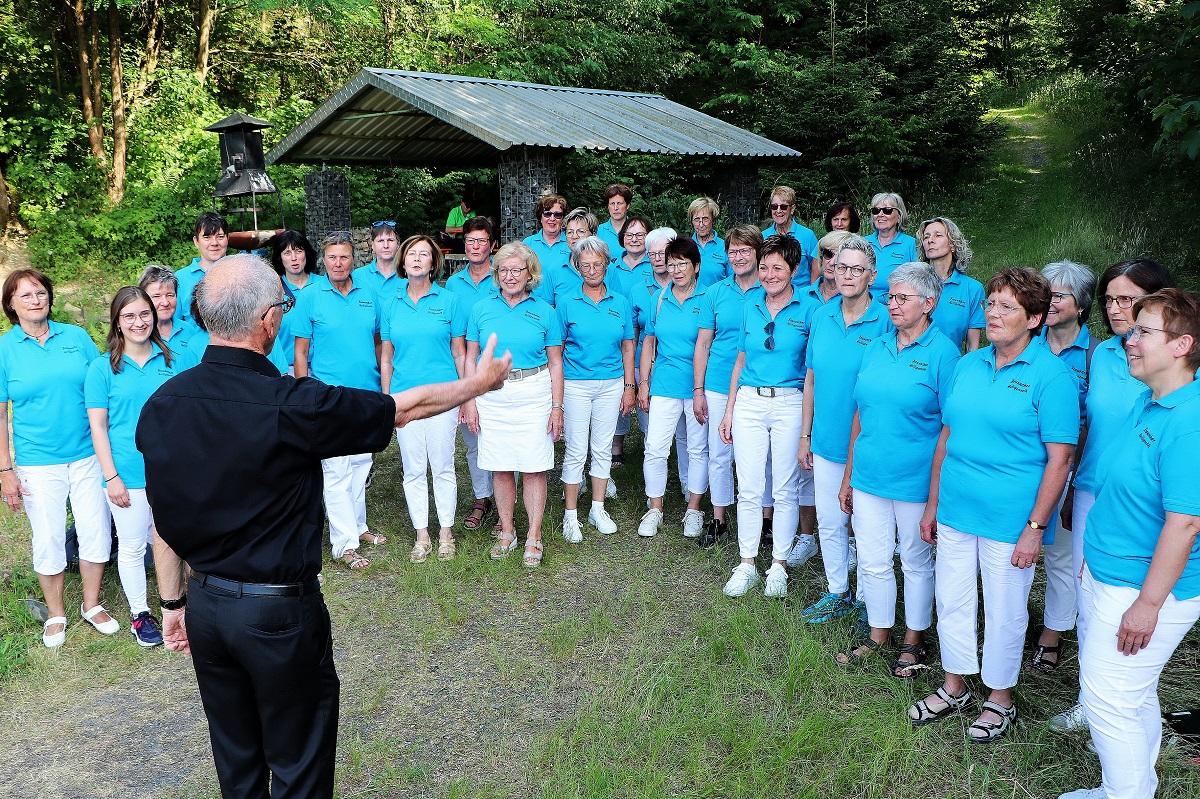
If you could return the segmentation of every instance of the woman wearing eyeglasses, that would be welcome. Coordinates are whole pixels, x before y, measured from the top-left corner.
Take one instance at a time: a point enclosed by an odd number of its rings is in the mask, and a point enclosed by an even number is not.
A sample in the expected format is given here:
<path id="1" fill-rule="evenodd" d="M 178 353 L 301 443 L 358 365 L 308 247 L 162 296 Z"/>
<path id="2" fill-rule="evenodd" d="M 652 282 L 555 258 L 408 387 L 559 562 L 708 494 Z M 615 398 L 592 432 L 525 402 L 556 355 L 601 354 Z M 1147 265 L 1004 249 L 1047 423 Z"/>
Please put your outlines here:
<path id="1" fill-rule="evenodd" d="M 624 253 L 612 261 L 607 283 L 618 293 L 628 296 L 629 292 L 640 284 L 644 283 L 651 271 L 651 265 L 647 253 L 647 237 L 652 227 L 651 221 L 642 216 L 633 215 L 626 218 L 619 234 L 619 243 Z"/>
<path id="2" fill-rule="evenodd" d="M 818 260 L 817 277 L 813 282 L 804 288 L 804 295 L 811 300 L 809 306 L 813 312 L 821 306 L 836 298 L 842 297 L 838 288 L 837 274 L 835 270 L 836 253 L 851 234 L 844 231 L 834 231 L 823 236 L 818 243 Z"/>
<path id="3" fill-rule="evenodd" d="M 921 251 L 920 260 L 932 264 L 943 281 L 942 296 L 933 312 L 933 322 L 959 348 L 969 352 L 979 348 L 984 324 L 983 304 L 985 296 L 983 284 L 967 274 L 973 257 L 973 253 L 964 235 L 954 222 L 944 217 L 937 217 L 922 222 L 917 235 Z"/>
<path id="4" fill-rule="evenodd" d="M 1100 487 L 1099 474 L 1108 452 L 1145 386 L 1131 374 L 1124 342 L 1135 319 L 1133 306 L 1140 299 L 1175 284 L 1167 268 L 1154 261 L 1141 258 L 1117 262 L 1103 274 L 1098 282 L 1096 295 L 1103 305 L 1105 325 L 1113 335 L 1095 348 L 1088 371 L 1088 382 L 1085 403 L 1085 423 L 1079 437 L 1075 473 L 1068 488 L 1061 513 L 1062 526 L 1080 532 L 1077 546 L 1082 546 L 1088 518 Z M 1087 727 L 1087 722 L 1081 703 L 1050 719 L 1050 728 L 1057 731 L 1068 731 Z M 1080 612 L 1077 619 L 1079 639 L 1084 638 L 1088 619 Z M 1072 555 L 1081 563 L 1084 557 L 1081 549 Z"/>
<path id="5" fill-rule="evenodd" d="M 1018 679 L 1028 616 L 1028 596 L 1042 545 L 1054 543 L 1055 511 L 1066 481 L 1079 430 L 1079 396 L 1069 369 L 1037 338 L 1051 304 L 1051 286 L 1039 272 L 1026 268 L 1007 268 L 992 276 L 987 286 L 987 334 L 991 346 L 965 355 L 955 370 L 942 411 L 943 427 L 934 456 L 929 496 L 921 523 L 923 540 L 936 545 L 935 584 L 939 642 L 945 677 L 942 687 L 907 710 L 914 725 L 927 724 L 969 709 L 973 699 L 963 676 L 977 673 L 991 693 L 969 730 L 970 741 L 984 744 L 1004 736 L 1018 717 L 1013 691 Z M 978 647 L 978 583 L 982 578 L 984 619 L 982 659 Z"/>
<path id="6" fill-rule="evenodd" d="M 150 612 L 145 564 L 146 547 L 154 541 L 154 522 L 146 494 L 145 464 L 134 439 L 141 409 L 152 394 L 183 367 L 159 335 L 157 316 L 149 296 L 140 288 L 128 286 L 118 290 L 111 304 L 107 355 L 96 358 L 89 366 L 85 384 L 85 396 L 93 446 L 105 477 L 108 505 L 118 533 L 118 573 L 131 613 L 131 630 L 139 646 L 152 647 L 164 643 L 158 619 Z"/>
<path id="7" fill-rule="evenodd" d="M 840 666 L 856 663 L 890 645 L 898 596 L 894 560 L 898 542 L 904 581 L 905 635 L 891 669 L 895 677 L 910 680 L 927 657 L 923 633 L 931 626 L 934 595 L 933 548 L 921 539 L 920 523 L 928 496 L 932 457 L 942 429 L 942 409 L 960 352 L 931 322 L 931 313 L 938 302 L 943 282 L 928 264 L 910 263 L 899 266 L 889 278 L 889 292 L 884 298 L 896 335 L 877 338 L 866 348 L 852 395 L 857 408 L 852 425 L 848 457 L 839 495 L 843 512 L 854 513 L 861 597 L 865 601 L 869 634 L 835 656 Z"/>
<path id="8" fill-rule="evenodd" d="M 1137 322 L 1129 330 L 1124 343 L 1132 376 L 1150 389 L 1141 394 L 1117 432 L 1101 466 L 1101 486 L 1086 528 L 1080 614 L 1088 619 L 1080 654 L 1082 700 L 1104 777 L 1101 787 L 1063 794 L 1064 799 L 1103 799 L 1107 797 L 1153 797 L 1159 782 L 1155 770 L 1163 728 L 1156 688 L 1164 667 L 1200 616 L 1200 550 L 1195 546 L 1200 525 L 1200 461 L 1195 457 L 1200 436 L 1200 385 L 1194 378 L 1200 363 L 1200 303 L 1188 293 L 1171 287 L 1138 300 L 1132 309 Z"/>
<path id="9" fill-rule="evenodd" d="M 547 495 L 547 472 L 553 465 L 553 443 L 561 437 L 564 426 L 563 342 L 560 321 L 555 309 L 531 293 L 542 276 L 539 259 L 527 245 L 514 242 L 501 247 L 494 257 L 494 276 L 499 293 L 473 306 L 467 329 L 466 377 L 473 375 L 483 345 L 493 333 L 498 337 L 497 348 L 512 352 L 512 369 L 503 387 L 477 398 L 472 409 L 463 408 L 467 424 L 479 434 L 479 467 L 492 472 L 501 532 L 489 555 L 494 559 L 505 559 L 519 544 L 515 527 L 516 473 L 521 473 L 528 527 L 523 563 L 532 569 L 540 565 L 543 555 L 542 527 Z"/>
<path id="10" fill-rule="evenodd" d="M 817 278 L 818 241 L 814 233 L 794 219 L 797 197 L 794 190 L 787 186 L 776 186 L 772 191 L 769 202 L 769 208 L 772 224 L 762 230 L 763 236 L 786 235 L 793 237 L 801 244 L 802 254 L 800 266 L 795 272 L 793 280 L 797 287 L 807 286 Z"/>
<path id="11" fill-rule="evenodd" d="M 13 514 L 24 508 L 32 531 L 32 561 L 51 617 L 43 625 L 43 645 L 53 649 L 64 644 L 67 621 L 64 601 L 65 541 L 68 496 L 71 504 L 79 540 L 79 566 L 83 591 L 82 616 L 99 631 L 110 636 L 121 628 L 99 602 L 104 567 L 110 556 L 110 512 L 105 500 L 104 477 L 90 438 L 84 391 L 88 366 L 100 353 L 84 329 L 50 320 L 54 289 L 49 278 L 34 269 L 16 269 L 5 278 L 0 300 L 12 329 L 0 338 L 0 495 Z M 12 402 L 12 450 L 9 443 L 8 403 Z"/>
<path id="12" fill-rule="evenodd" d="M 701 253 L 701 270 L 698 282 L 701 290 L 727 277 L 729 273 L 729 266 L 724 242 L 715 232 L 716 221 L 721 210 L 715 200 L 707 197 L 700 197 L 693 201 L 688 207 L 688 216 L 694 231 L 692 238 Z"/>
<path id="13" fill-rule="evenodd" d="M 874 340 L 893 333 L 886 307 L 871 300 L 870 289 L 875 272 L 875 250 L 864 238 L 850 234 L 839 247 L 833 264 L 841 299 L 822 306 L 811 316 L 804 385 L 803 416 L 798 453 L 799 465 L 813 473 L 818 533 L 827 582 L 827 591 L 801 614 L 808 623 L 819 624 L 857 611 L 850 597 L 848 515 L 843 511 L 838 497 L 846 462 L 855 407 L 852 399 L 859 368 L 868 345 Z"/>
<path id="14" fill-rule="evenodd" d="M 870 212 L 874 232 L 864 238 L 875 248 L 877 273 L 871 290 L 877 294 L 885 293 L 888 284 L 887 280 L 892 270 L 901 264 L 917 261 L 917 240 L 902 231 L 908 219 L 906 207 L 900 195 L 893 193 L 879 193 L 872 198 Z"/>
<path id="15" fill-rule="evenodd" d="M 563 274 L 564 270 L 574 273 L 569 267 L 570 247 L 562 229 L 567 207 L 566 198 L 552 193 L 540 198 L 534 209 L 535 217 L 540 228 L 539 232 L 525 238 L 523 242 L 536 256 L 541 267 L 541 278 L 536 287 L 538 296 L 549 304 L 554 306 L 560 285 L 572 288 L 578 281 L 578 274 Z"/>
<path id="16" fill-rule="evenodd" d="M 694 359 L 705 294 L 698 281 L 701 269 L 701 252 L 693 239 L 677 238 L 668 244 L 665 252 L 667 269 L 673 283 L 649 303 L 649 312 L 641 358 L 638 405 L 649 417 L 645 435 L 644 476 L 649 509 L 639 523 L 638 534 L 644 537 L 656 536 L 663 519 L 663 501 L 667 479 L 667 455 L 682 416 L 687 428 L 688 470 L 688 503 L 683 519 L 683 535 L 688 538 L 699 538 L 705 520 L 700 507 L 702 495 L 708 490 L 707 429 L 692 413 L 692 399 L 697 390 L 704 390 L 694 384 Z"/>

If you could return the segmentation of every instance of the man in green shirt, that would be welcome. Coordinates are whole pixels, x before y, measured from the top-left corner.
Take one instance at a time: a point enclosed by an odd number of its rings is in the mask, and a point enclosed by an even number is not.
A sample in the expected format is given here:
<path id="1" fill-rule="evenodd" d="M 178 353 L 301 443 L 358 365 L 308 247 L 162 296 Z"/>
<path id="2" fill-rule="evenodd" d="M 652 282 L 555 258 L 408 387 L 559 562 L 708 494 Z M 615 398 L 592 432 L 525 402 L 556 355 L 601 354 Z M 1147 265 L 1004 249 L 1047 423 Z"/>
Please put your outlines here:
<path id="1" fill-rule="evenodd" d="M 472 208 L 474 202 L 471 190 L 467 189 L 463 194 L 459 205 L 452 208 L 448 215 L 444 232 L 441 243 L 443 247 L 448 247 L 452 253 L 464 253 L 464 246 L 462 236 L 464 223 L 468 219 L 473 218 L 475 214 Z"/>

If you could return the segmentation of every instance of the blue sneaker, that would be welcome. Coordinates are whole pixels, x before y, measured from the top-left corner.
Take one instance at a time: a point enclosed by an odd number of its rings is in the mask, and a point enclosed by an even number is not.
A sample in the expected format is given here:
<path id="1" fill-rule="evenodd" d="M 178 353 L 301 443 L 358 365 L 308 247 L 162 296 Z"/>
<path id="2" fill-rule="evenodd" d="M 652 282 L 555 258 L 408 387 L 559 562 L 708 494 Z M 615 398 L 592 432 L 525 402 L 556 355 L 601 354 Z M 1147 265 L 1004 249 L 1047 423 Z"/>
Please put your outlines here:
<path id="1" fill-rule="evenodd" d="M 837 595 L 826 591 L 816 603 L 803 610 L 802 616 L 809 624 L 819 624 L 856 612 L 853 603 L 846 598 Z"/>
<path id="2" fill-rule="evenodd" d="M 130 629 L 140 647 L 152 647 L 162 645 L 164 640 L 160 630 L 158 620 L 148 611 L 142 611 L 133 619 Z"/>

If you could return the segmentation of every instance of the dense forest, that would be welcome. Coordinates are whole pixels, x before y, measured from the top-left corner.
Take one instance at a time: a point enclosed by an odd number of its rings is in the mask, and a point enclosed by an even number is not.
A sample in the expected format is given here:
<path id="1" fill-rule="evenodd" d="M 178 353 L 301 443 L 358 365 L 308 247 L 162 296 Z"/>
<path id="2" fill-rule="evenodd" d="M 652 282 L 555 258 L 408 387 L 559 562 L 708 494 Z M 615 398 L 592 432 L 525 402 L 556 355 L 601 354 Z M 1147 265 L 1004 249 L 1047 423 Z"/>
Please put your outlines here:
<path id="1" fill-rule="evenodd" d="M 0 0 L 0 231 L 28 238 L 33 262 L 52 269 L 83 261 L 116 265 L 184 259 L 191 218 L 212 206 L 211 193 L 219 168 L 216 136 L 202 129 L 235 109 L 269 120 L 268 147 L 363 66 L 386 67 L 618 90 L 655 92 L 801 150 L 806 157 L 763 170 L 761 186 L 785 181 L 796 188 L 810 217 L 834 198 L 860 199 L 881 188 L 922 193 L 945 191 L 986 158 L 997 133 L 984 112 L 997 97 L 1065 74 L 1087 83 L 1088 113 L 1112 120 L 1163 174 L 1195 176 L 1200 138 L 1200 2 L 1153 0 L 584 0 L 569 4 L 522 0 Z M 559 168 L 560 188 L 569 197 L 596 201 L 604 184 L 619 177 L 636 185 L 647 210 L 670 222 L 685 198 L 708 189 L 714 165 L 661 157 L 576 152 Z M 397 219 L 405 230 L 434 229 L 462 186 L 495 184 L 488 170 L 440 173 L 399 169 L 351 171 L 355 223 L 371 218 Z M 304 167 L 275 167 L 290 220 L 302 219 Z"/>

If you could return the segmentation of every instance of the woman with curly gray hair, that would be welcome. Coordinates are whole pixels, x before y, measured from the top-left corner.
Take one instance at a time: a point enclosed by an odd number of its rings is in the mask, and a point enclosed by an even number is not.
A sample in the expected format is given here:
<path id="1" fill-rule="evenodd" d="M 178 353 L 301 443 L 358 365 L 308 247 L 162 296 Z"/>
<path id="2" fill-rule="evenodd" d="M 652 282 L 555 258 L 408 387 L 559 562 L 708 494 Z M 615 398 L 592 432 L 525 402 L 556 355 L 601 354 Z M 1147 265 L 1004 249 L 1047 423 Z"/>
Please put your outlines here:
<path id="1" fill-rule="evenodd" d="M 932 264 L 943 281 L 942 295 L 932 314 L 933 323 L 961 350 L 965 340 L 967 352 L 978 349 L 985 320 L 982 304 L 985 298 L 984 286 L 967 274 L 973 254 L 965 236 L 954 222 L 944 217 L 935 217 L 921 223 L 917 236 L 921 249 L 920 260 Z"/>

